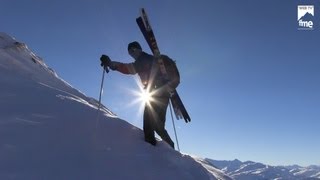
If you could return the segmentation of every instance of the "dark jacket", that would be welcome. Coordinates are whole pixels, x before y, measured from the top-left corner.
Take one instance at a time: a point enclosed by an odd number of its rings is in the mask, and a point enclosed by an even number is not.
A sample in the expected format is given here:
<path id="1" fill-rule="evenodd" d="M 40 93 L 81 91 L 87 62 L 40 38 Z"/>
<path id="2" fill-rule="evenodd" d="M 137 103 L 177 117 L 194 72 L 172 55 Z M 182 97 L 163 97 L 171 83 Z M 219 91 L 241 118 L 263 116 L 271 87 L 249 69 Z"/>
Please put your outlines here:
<path id="1" fill-rule="evenodd" d="M 179 72 L 174 72 L 178 70 L 172 70 L 177 67 L 176 66 L 174 61 L 167 56 L 165 55 L 161 55 L 160 57 L 163 61 L 165 67 L 167 71 L 167 76 L 166 76 L 161 73 L 159 65 L 155 57 L 151 55 L 144 52 L 142 52 L 140 56 L 132 63 L 127 63 L 113 62 L 116 70 L 122 73 L 127 74 L 138 74 L 143 85 L 150 88 L 150 91 L 161 88 L 162 86 L 167 85 L 174 89 L 177 87 L 180 82 L 180 79 Z"/>

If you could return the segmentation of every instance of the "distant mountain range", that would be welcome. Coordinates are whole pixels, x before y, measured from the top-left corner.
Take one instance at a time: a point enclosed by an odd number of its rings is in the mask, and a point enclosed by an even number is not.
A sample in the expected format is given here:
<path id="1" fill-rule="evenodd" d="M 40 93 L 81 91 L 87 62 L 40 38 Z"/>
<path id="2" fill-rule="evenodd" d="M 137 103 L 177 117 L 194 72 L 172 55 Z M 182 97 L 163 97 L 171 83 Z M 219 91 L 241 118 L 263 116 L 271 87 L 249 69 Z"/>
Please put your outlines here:
<path id="1" fill-rule="evenodd" d="M 306 167 L 302 167 L 297 165 L 287 166 L 271 166 L 256 162 L 251 161 L 247 161 L 243 162 L 237 159 L 230 161 L 223 161 L 208 159 L 204 159 L 208 162 L 213 166 L 221 170 L 226 174 L 236 180 L 251 180 L 274 179 L 282 179 L 299 180 L 306 179 L 310 180 L 316 179 L 320 179 L 320 166 L 316 166 L 314 165 Z"/>

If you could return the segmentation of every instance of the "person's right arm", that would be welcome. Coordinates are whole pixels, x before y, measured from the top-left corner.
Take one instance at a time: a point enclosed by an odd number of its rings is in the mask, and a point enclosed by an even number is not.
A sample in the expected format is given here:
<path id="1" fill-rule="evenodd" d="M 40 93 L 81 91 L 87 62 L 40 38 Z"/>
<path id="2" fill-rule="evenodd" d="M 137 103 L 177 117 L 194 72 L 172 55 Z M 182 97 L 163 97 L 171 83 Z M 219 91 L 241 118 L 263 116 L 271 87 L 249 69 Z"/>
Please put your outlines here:
<path id="1" fill-rule="evenodd" d="M 134 67 L 133 63 L 123 63 L 115 61 L 111 61 L 109 66 L 111 70 L 116 70 L 124 74 L 136 74 L 136 71 Z"/>
<path id="2" fill-rule="evenodd" d="M 111 61 L 111 59 L 106 55 L 102 55 L 100 59 L 101 61 L 101 66 L 108 67 L 112 70 L 116 70 L 124 74 L 134 74 L 138 73 L 136 71 L 133 63 L 123 63 L 115 61 Z"/>

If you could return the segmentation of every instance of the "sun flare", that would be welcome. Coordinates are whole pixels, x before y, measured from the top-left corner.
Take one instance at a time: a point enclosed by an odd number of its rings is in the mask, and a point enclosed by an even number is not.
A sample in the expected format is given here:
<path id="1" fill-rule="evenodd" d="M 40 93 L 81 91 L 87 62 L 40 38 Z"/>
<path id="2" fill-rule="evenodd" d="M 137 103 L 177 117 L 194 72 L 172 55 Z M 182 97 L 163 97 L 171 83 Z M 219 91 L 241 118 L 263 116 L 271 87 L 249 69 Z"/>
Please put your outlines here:
<path id="1" fill-rule="evenodd" d="M 140 97 L 143 102 L 147 103 L 151 101 L 151 94 L 150 93 L 146 91 L 142 91 L 140 94 Z"/>
<path id="2" fill-rule="evenodd" d="M 134 96 L 133 100 L 127 105 L 132 106 L 138 106 L 139 108 L 139 110 L 137 112 L 137 116 L 139 116 L 139 117 L 143 114 L 145 106 L 151 105 L 150 104 L 150 102 L 154 101 L 152 97 L 152 93 L 149 92 L 148 89 L 144 88 L 140 82 L 140 78 L 139 80 L 136 76 L 135 79 L 134 77 L 137 87 L 138 88 L 128 89 L 128 92 Z"/>

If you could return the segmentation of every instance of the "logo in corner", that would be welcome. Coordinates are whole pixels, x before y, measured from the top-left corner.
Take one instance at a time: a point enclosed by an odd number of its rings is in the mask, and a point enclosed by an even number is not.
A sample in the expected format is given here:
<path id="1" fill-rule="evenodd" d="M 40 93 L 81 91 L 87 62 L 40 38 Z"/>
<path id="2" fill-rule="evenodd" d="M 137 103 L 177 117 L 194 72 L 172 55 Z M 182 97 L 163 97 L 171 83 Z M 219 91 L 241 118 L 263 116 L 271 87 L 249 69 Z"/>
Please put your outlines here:
<path id="1" fill-rule="evenodd" d="M 298 29 L 301 30 L 313 30 L 314 28 L 314 6 L 312 5 L 298 5 L 298 7 L 297 11 L 298 11 L 297 15 Z"/>

